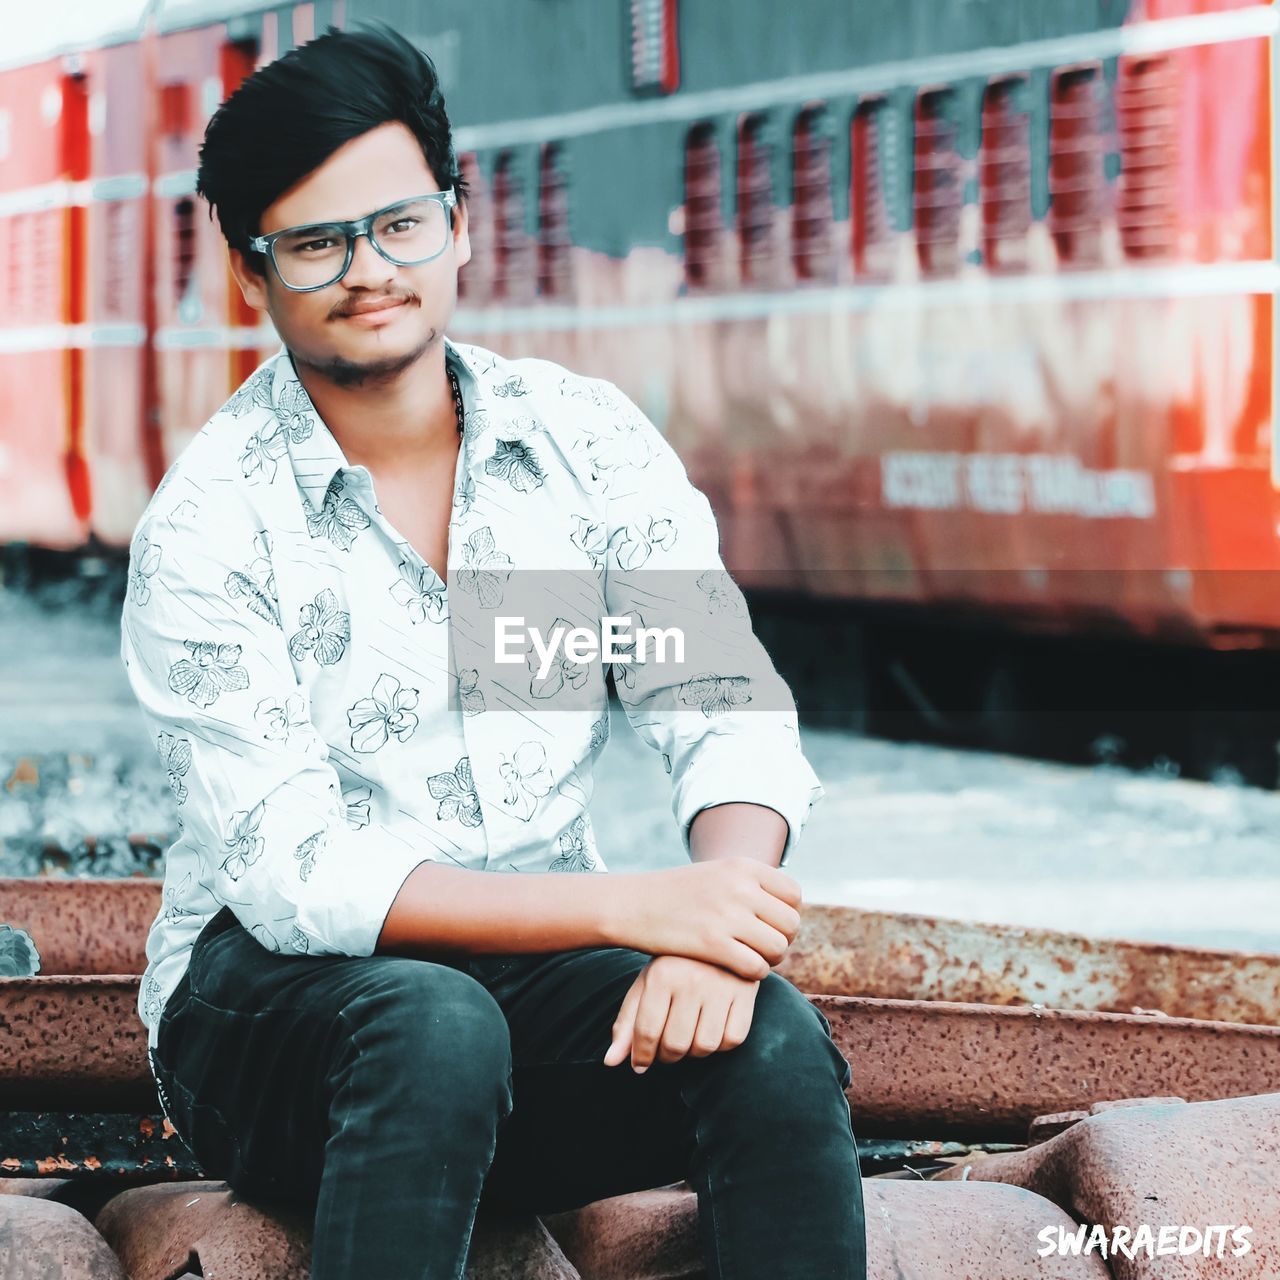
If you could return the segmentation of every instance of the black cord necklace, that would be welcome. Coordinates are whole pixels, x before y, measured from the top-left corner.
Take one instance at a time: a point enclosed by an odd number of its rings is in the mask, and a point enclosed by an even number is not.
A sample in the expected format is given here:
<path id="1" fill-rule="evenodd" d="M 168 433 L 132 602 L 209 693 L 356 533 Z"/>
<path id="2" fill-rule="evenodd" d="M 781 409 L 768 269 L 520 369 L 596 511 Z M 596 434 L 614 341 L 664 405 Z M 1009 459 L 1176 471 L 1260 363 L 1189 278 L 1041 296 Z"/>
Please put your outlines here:
<path id="1" fill-rule="evenodd" d="M 464 421 L 465 413 L 463 400 L 458 377 L 451 365 L 446 364 L 446 369 L 452 389 L 454 401 L 458 432 L 461 437 L 464 433 Z"/>

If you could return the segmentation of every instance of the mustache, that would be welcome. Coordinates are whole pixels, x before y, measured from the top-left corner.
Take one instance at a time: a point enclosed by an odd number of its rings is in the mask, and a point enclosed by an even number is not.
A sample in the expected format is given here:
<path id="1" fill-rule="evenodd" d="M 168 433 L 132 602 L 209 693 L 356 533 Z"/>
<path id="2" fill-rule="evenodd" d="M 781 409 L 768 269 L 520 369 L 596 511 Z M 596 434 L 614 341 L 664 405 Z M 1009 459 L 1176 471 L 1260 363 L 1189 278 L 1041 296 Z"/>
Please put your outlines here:
<path id="1" fill-rule="evenodd" d="M 366 306 L 370 303 L 397 302 L 413 303 L 417 301 L 417 295 L 411 291 L 396 291 L 374 296 L 362 296 L 351 299 L 343 306 L 334 310 L 333 315 L 339 317 L 357 314 L 361 308 Z"/>

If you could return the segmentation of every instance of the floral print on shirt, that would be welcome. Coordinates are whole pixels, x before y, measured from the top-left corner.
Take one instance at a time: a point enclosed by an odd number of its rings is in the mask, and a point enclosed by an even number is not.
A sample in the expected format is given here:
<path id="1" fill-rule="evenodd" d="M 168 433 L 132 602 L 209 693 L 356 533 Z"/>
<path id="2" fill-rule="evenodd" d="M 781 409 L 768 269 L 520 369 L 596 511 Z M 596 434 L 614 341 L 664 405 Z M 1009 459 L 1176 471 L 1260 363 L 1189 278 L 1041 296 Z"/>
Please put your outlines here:
<path id="1" fill-rule="evenodd" d="M 341 661 L 350 638 L 350 619 L 348 614 L 340 609 L 335 593 L 328 588 L 317 594 L 311 603 L 303 606 L 299 612 L 299 630 L 289 639 L 289 651 L 292 658 L 301 664 L 307 656 L 313 656 L 321 666 L 331 666 Z"/>
<path id="2" fill-rule="evenodd" d="M 348 720 L 352 729 L 351 744 L 353 750 L 364 753 L 374 752 L 385 746 L 393 735 L 400 742 L 408 741 L 418 726 L 418 716 L 413 712 L 418 704 L 418 690 L 402 688 L 398 679 L 390 674 L 384 673 L 378 677 L 370 696 L 360 699 L 348 712 Z"/>

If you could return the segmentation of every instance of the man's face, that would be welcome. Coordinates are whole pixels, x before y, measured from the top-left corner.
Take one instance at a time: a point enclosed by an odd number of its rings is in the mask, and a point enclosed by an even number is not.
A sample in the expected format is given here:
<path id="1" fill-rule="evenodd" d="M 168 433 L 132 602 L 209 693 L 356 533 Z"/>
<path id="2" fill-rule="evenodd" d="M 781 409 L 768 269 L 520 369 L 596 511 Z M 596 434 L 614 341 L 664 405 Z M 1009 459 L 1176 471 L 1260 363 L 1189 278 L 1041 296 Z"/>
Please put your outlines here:
<path id="1" fill-rule="evenodd" d="M 435 344 L 456 308 L 458 268 L 470 259 L 466 209 L 460 202 L 453 212 L 453 229 L 443 254 L 417 266 L 397 266 L 376 252 L 366 235 L 356 238 L 351 265 L 341 280 L 312 292 L 289 291 L 267 261 L 265 278 L 252 271 L 241 253 L 231 251 L 232 268 L 249 306 L 268 313 L 288 351 L 298 360 L 342 387 L 390 382 Z M 351 140 L 269 206 L 261 215 L 259 231 L 264 235 L 288 227 L 361 217 L 396 202 L 441 189 L 411 131 L 400 122 L 389 122 Z M 400 304 L 356 319 L 358 312 L 378 300 Z"/>

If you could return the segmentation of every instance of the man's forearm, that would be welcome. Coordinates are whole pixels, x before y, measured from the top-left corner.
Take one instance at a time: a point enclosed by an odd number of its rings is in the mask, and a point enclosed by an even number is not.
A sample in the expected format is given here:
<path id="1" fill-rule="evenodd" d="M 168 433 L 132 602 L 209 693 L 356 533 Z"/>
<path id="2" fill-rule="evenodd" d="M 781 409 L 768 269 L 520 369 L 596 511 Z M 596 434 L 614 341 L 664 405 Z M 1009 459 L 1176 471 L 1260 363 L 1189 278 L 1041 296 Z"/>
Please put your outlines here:
<path id="1" fill-rule="evenodd" d="M 629 946 L 637 943 L 626 923 L 628 907 L 625 881 L 635 879 L 614 874 L 490 873 L 425 861 L 410 872 L 387 914 L 374 953 L 411 955 L 549 952 L 599 946 Z M 750 803 L 726 803 L 701 810 L 690 827 L 690 848 L 695 863 L 730 857 L 747 857 L 777 867 L 788 833 L 787 821 L 772 808 Z"/>
<path id="2" fill-rule="evenodd" d="M 693 861 L 705 861 L 721 857 L 751 857 L 775 867 L 779 865 L 789 831 L 787 821 L 775 810 L 766 806 L 745 802 L 727 802 L 702 809 L 695 816 L 690 826 L 690 851 Z"/>
<path id="3" fill-rule="evenodd" d="M 421 955 L 428 952 L 495 953 L 547 952 L 613 944 L 612 921 L 617 887 L 608 874 L 498 873 L 470 870 L 427 861 L 411 871 L 387 915 L 374 954 Z"/>

